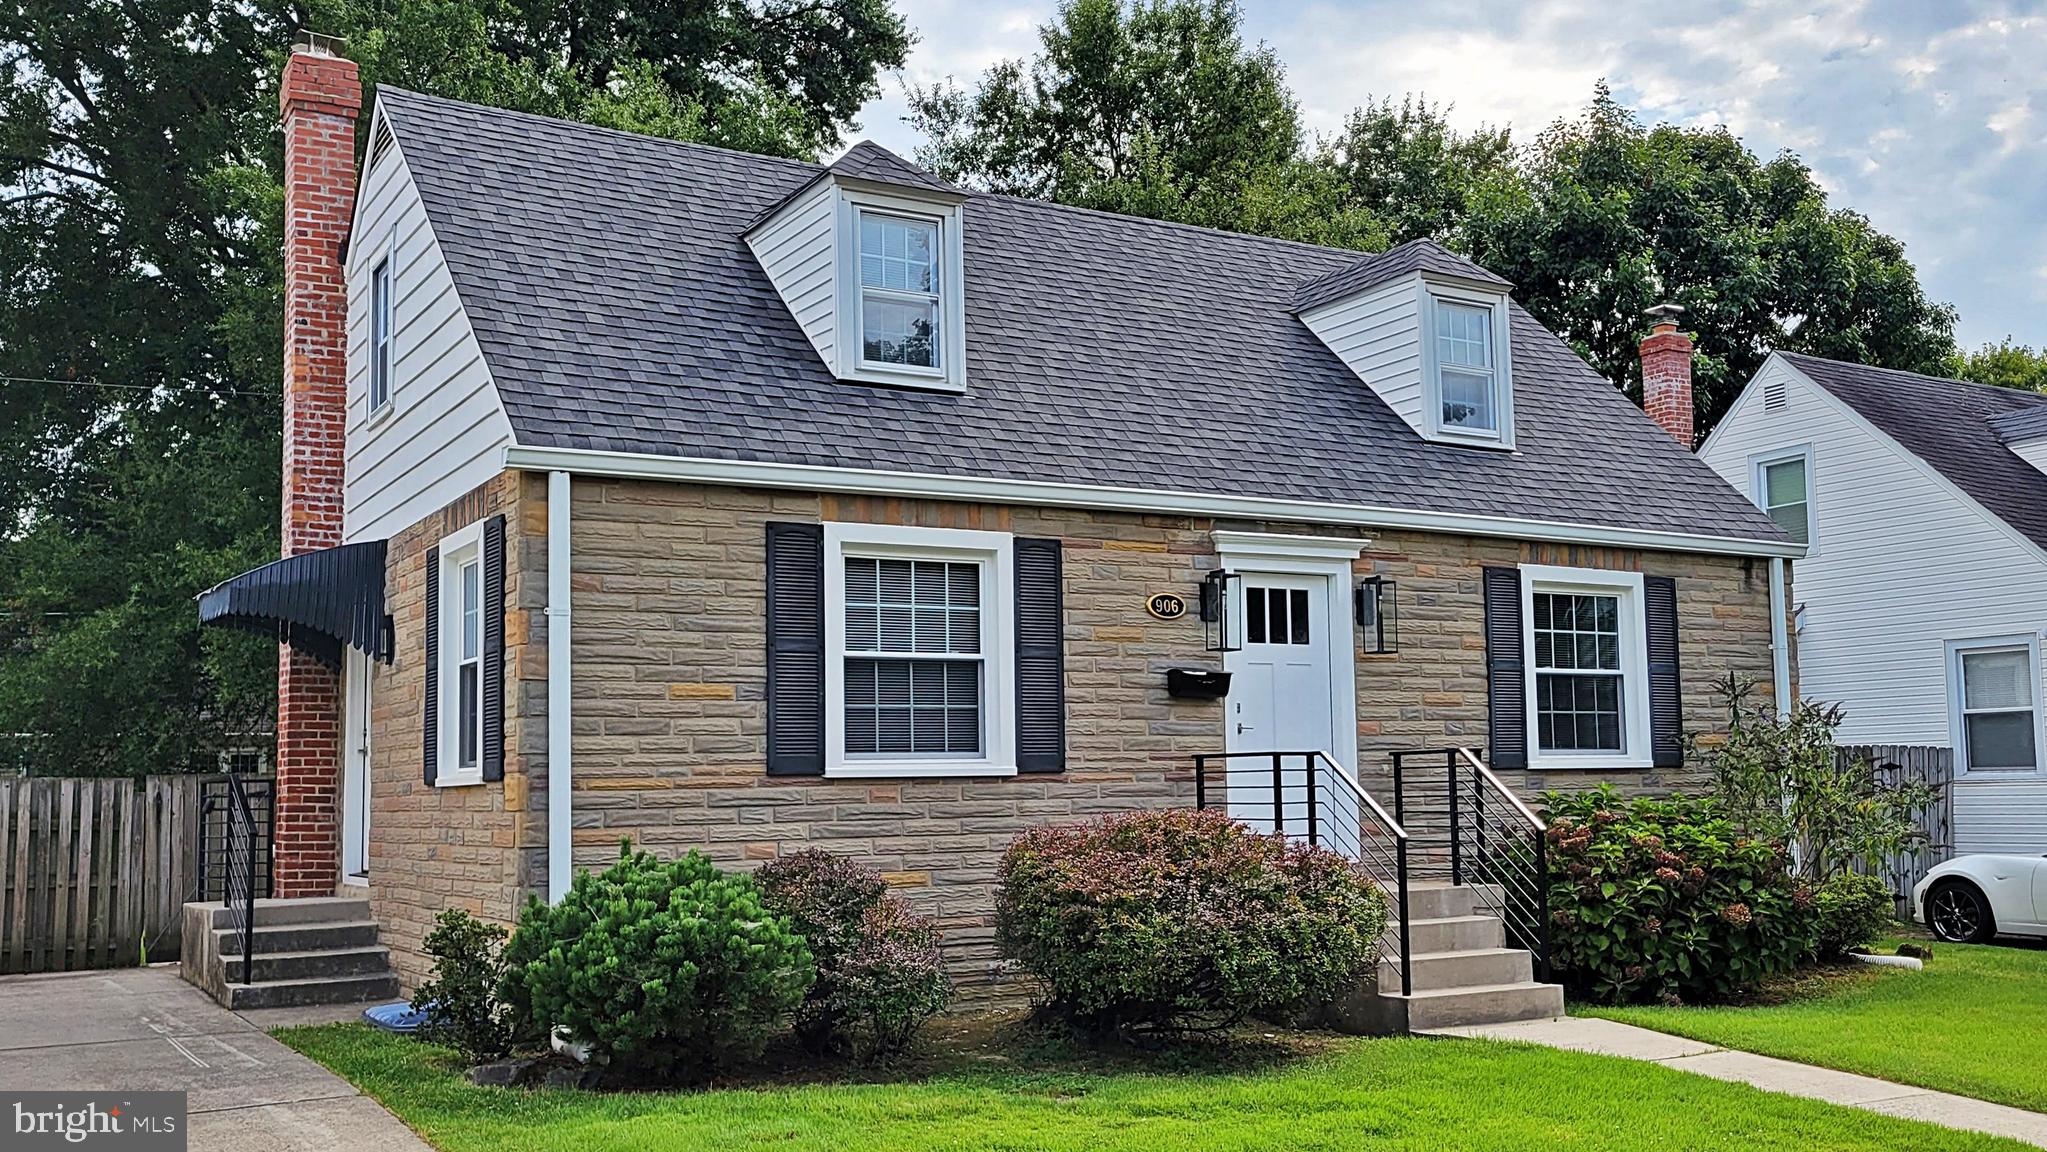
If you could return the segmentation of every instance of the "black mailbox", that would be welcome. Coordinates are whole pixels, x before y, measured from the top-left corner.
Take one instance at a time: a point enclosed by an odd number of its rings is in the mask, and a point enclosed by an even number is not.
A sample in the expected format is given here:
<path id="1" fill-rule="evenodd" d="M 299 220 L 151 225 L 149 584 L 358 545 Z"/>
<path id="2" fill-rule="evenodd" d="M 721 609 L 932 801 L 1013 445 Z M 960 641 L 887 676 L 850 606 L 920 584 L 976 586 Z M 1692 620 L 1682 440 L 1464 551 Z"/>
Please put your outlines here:
<path id="1" fill-rule="evenodd" d="M 1220 699 L 1228 694 L 1231 676 L 1229 671 L 1176 667 L 1167 669 L 1166 677 L 1169 695 L 1176 698 L 1193 699 Z"/>

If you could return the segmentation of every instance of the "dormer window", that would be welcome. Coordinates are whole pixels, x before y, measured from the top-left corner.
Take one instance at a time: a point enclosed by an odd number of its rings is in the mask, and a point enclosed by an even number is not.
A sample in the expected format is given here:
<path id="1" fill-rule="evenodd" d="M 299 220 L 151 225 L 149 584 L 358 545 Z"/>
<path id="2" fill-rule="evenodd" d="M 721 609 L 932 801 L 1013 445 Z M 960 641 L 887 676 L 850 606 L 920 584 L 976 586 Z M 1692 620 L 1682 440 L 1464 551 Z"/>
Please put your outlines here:
<path id="1" fill-rule="evenodd" d="M 1426 282 L 1423 289 L 1424 351 L 1424 386 L 1428 397 L 1423 414 L 1435 439 L 1511 445 L 1511 396 L 1504 296 Z"/>
<path id="2" fill-rule="evenodd" d="M 856 207 L 860 301 L 859 316 L 862 367 L 942 373 L 943 339 L 940 255 L 943 229 L 939 219 L 909 217 Z"/>

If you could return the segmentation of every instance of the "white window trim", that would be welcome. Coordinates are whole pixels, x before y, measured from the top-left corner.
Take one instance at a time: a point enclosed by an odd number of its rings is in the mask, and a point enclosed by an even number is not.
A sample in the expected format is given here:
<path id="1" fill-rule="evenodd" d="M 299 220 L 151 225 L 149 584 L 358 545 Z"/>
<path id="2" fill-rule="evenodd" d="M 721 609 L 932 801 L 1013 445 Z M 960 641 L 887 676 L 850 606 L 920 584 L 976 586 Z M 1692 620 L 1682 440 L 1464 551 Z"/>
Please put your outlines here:
<path id="1" fill-rule="evenodd" d="M 1768 516 L 1769 512 L 1766 478 L 1766 470 L 1771 466 L 1798 460 L 1804 463 L 1807 533 L 1807 557 L 1816 556 L 1819 551 L 1815 472 L 1813 447 L 1809 442 L 1756 454 L 1749 457 L 1749 465 L 1753 503 Z"/>
<path id="2" fill-rule="evenodd" d="M 1635 770 L 1653 767 L 1650 722 L 1643 576 L 1637 572 L 1525 564 L 1520 566 L 1528 760 L 1533 770 Z M 1538 592 L 1576 592 L 1620 596 L 1619 614 L 1624 750 L 1619 754 L 1557 753 L 1540 749 L 1533 599 Z"/>
<path id="3" fill-rule="evenodd" d="M 838 363 L 835 367 L 839 378 L 919 389 L 961 392 L 965 390 L 964 285 L 960 206 L 956 203 L 938 203 L 842 186 L 838 190 L 836 223 L 838 263 L 836 344 Z M 936 369 L 871 363 L 864 358 L 863 308 L 859 269 L 859 214 L 864 211 L 913 219 L 937 225 L 939 249 L 939 363 Z"/>
<path id="4" fill-rule="evenodd" d="M 365 378 L 366 411 L 371 421 L 379 420 L 394 410 L 395 384 L 397 370 L 396 337 L 397 290 L 395 244 L 387 243 L 385 249 L 371 265 L 370 274 L 367 372 Z M 384 352 L 383 395 L 380 403 L 377 395 L 379 354 L 377 335 L 378 309 L 378 283 L 380 274 L 384 282 L 383 301 L 384 313 Z"/>
<path id="5" fill-rule="evenodd" d="M 1423 390 L 1424 402 L 1422 416 L 1424 435 L 1431 440 L 1468 446 L 1511 449 L 1514 443 L 1511 320 L 1507 295 L 1421 277 L 1418 282 Z M 1483 431 L 1443 425 L 1441 371 L 1437 348 L 1437 305 L 1439 301 L 1486 308 L 1491 312 L 1489 324 L 1495 368 L 1497 430 Z"/>
<path id="6" fill-rule="evenodd" d="M 831 778 L 888 778 L 1016 775 L 1014 570 L 1012 536 L 1006 533 L 827 521 L 824 526 L 825 694 L 826 777 Z M 848 555 L 967 561 L 982 564 L 983 753 L 978 757 L 848 758 L 845 749 L 845 560 Z"/>
<path id="7" fill-rule="evenodd" d="M 440 579 L 438 701 L 439 716 L 435 717 L 438 750 L 435 783 L 437 788 L 482 785 L 482 690 L 481 643 L 479 647 L 478 761 L 474 769 L 464 770 L 459 766 L 459 683 L 461 624 L 460 576 L 462 567 L 473 558 L 481 578 L 483 521 L 478 521 L 441 539 L 439 546 Z M 481 584 L 479 588 L 479 612 L 487 609 L 481 602 Z"/>
<path id="8" fill-rule="evenodd" d="M 2036 633 L 2018 634 L 1951 640 L 1944 644 L 1951 746 L 1954 754 L 1954 776 L 1957 781 L 1972 776 L 1978 781 L 2020 780 L 2047 775 L 2047 685 L 2042 684 L 2040 635 Z M 1962 668 L 1962 655 L 1989 651 L 2022 649 L 2027 653 L 2033 694 L 2035 764 L 2033 768 L 1987 768 L 1971 771 L 1968 766 Z"/>

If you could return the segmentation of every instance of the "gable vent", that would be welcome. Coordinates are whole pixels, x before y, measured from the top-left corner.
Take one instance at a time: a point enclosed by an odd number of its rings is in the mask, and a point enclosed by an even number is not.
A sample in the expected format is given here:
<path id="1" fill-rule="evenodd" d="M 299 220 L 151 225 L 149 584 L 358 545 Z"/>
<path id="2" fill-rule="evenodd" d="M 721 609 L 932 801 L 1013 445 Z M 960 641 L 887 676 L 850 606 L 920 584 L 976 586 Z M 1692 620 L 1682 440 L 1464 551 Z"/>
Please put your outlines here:
<path id="1" fill-rule="evenodd" d="M 379 120 L 374 131 L 369 147 L 364 168 L 365 173 L 372 171 L 394 144 L 394 137 L 387 121 Z"/>
<path id="2" fill-rule="evenodd" d="M 1766 383 L 1763 392 L 1763 406 L 1766 411 L 1780 410 L 1786 407 L 1788 399 L 1788 382 L 1780 378 Z"/>

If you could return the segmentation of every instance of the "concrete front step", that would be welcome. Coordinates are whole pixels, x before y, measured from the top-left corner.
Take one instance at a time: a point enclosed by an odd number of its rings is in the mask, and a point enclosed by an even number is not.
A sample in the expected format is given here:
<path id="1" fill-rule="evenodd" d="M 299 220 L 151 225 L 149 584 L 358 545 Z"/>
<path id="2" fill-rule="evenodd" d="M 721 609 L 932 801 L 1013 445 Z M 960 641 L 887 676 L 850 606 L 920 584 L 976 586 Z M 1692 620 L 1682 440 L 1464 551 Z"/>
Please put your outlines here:
<path id="1" fill-rule="evenodd" d="M 1564 1015 L 1564 995 L 1560 985 L 1522 982 L 1416 991 L 1408 996 L 1381 993 L 1379 998 L 1403 1018 L 1403 1031 L 1550 1018 Z"/>
<path id="2" fill-rule="evenodd" d="M 1526 983 L 1533 979 L 1533 958 L 1527 950 L 1504 948 L 1484 948 L 1456 951 L 1416 954 L 1410 957 L 1411 987 L 1417 991 Z M 1396 991 L 1401 987 L 1400 972 L 1392 959 L 1381 961 L 1378 977 L 1380 990 Z"/>
<path id="3" fill-rule="evenodd" d="M 387 972 L 382 974 L 320 977 L 224 985 L 224 995 L 215 997 L 232 1010 L 326 1004 L 342 1004 L 396 999 L 399 991 L 397 977 Z"/>
<path id="4" fill-rule="evenodd" d="M 374 946 L 273 952 L 257 952 L 251 964 L 251 982 L 265 982 L 300 980 L 308 978 L 389 974 L 389 949 Z M 216 958 L 221 984 L 240 983 L 243 973 L 243 956 L 238 953 L 223 953 Z"/>
<path id="5" fill-rule="evenodd" d="M 378 938 L 378 926 L 368 919 L 357 922 L 304 924 L 260 925 L 252 931 L 253 949 L 258 955 L 283 952 L 360 948 L 375 944 Z M 241 932 L 222 928 L 214 929 L 219 953 L 238 955 L 244 951 Z"/>
<path id="6" fill-rule="evenodd" d="M 1414 955 L 1500 948 L 1506 944 L 1504 925 L 1492 915 L 1470 915 L 1409 919 L 1409 949 Z M 1396 919 L 1390 921 L 1383 941 L 1385 950 L 1396 955 L 1400 950 L 1399 923 Z"/>

